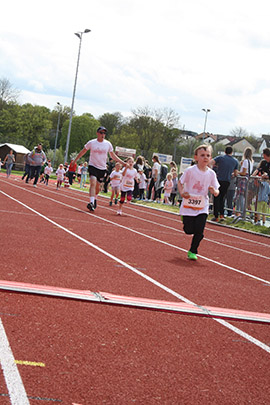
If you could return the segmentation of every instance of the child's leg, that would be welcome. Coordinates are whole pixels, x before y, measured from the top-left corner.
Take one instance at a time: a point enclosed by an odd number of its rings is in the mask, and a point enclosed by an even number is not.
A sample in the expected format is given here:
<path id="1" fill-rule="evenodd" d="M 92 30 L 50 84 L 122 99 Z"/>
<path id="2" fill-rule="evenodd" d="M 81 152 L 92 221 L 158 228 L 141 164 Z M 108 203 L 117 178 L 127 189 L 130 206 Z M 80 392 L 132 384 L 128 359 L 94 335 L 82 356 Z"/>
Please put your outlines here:
<path id="1" fill-rule="evenodd" d="M 183 216 L 184 230 L 186 234 L 193 234 L 190 250 L 192 253 L 197 254 L 198 248 L 200 243 L 204 236 L 203 232 L 205 227 L 207 216 L 207 214 L 200 214 L 197 216 Z"/>
<path id="2" fill-rule="evenodd" d="M 201 241 L 204 237 L 204 230 L 206 222 L 207 216 L 207 214 L 201 214 L 195 217 L 195 222 L 194 226 L 195 226 L 193 239 L 192 240 L 190 252 L 197 254 L 197 252 L 199 245 Z"/>
<path id="3" fill-rule="evenodd" d="M 132 194 L 133 194 L 132 190 L 128 190 L 127 193 L 127 203 L 131 203 L 130 202 L 132 199 Z"/>
<path id="4" fill-rule="evenodd" d="M 119 204 L 119 210 L 118 208 L 117 214 L 120 214 L 121 216 L 122 212 L 122 207 L 124 203 L 126 194 L 126 192 L 122 191 L 121 192 L 121 197 L 119 202 L 120 206 Z"/>

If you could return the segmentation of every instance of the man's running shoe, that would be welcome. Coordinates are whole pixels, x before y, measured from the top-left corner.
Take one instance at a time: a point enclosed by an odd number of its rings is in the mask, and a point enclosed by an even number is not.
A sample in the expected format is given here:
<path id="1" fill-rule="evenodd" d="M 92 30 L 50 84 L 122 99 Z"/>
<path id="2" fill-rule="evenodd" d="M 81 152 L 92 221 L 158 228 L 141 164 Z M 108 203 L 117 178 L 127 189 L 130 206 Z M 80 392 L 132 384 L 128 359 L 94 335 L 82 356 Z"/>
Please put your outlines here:
<path id="1" fill-rule="evenodd" d="M 118 199 L 116 197 L 114 203 L 115 201 L 115 205 L 117 205 Z"/>
<path id="2" fill-rule="evenodd" d="M 193 260 L 197 260 L 198 259 L 196 254 L 191 252 L 192 251 L 188 251 L 188 259 Z"/>
<path id="3" fill-rule="evenodd" d="M 112 206 L 112 201 L 110 201 L 109 204 L 109 206 Z"/>
<path id="4" fill-rule="evenodd" d="M 88 203 L 87 205 L 87 209 L 89 209 L 89 211 L 93 212 L 95 209 L 94 204 L 92 203 Z"/>

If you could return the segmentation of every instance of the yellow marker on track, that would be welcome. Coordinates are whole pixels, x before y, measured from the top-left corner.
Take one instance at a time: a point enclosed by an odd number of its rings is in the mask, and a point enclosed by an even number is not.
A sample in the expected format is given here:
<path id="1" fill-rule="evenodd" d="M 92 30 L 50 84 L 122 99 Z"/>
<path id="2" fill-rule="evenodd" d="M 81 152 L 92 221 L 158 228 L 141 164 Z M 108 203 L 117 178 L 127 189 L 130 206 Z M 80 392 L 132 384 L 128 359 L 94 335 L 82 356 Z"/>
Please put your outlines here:
<path id="1" fill-rule="evenodd" d="M 33 362 L 29 361 L 15 360 L 15 363 L 18 364 L 31 366 L 40 367 L 45 367 L 45 364 L 41 362 Z"/>

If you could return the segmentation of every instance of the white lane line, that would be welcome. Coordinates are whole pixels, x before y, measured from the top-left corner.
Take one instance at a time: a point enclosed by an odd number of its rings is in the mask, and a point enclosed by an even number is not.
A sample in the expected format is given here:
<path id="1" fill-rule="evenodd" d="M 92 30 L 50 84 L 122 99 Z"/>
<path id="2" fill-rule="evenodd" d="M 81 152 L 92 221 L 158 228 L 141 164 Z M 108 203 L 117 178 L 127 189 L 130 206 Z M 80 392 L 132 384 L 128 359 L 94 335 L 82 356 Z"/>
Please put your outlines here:
<path id="1" fill-rule="evenodd" d="M 16 199 L 1 191 L 0 192 L 5 195 L 12 200 L 26 208 L 47 221 L 51 223 L 55 226 L 61 229 L 79 240 L 92 247 L 101 253 L 125 267 L 151 283 L 157 286 L 163 290 L 174 296 L 180 300 L 193 305 L 197 306 L 199 305 L 193 302 L 171 289 L 154 279 L 148 276 L 132 266 L 120 259 L 101 248 L 97 246 L 64 227 L 47 217 L 23 203 Z M 213 319 L 242 337 L 243 338 L 249 341 L 270 354 L 270 347 L 239 329 L 232 326 L 227 322 L 223 320 L 222 324 L 219 319 L 213 317 Z M 201 305 L 200 308 L 204 308 Z"/>
<path id="2" fill-rule="evenodd" d="M 6 384 L 8 389 L 10 400 L 12 405 L 28 405 L 29 403 L 22 380 L 20 375 L 11 349 L 9 343 L 3 324 L 0 318 L 0 360 Z"/>
<path id="3" fill-rule="evenodd" d="M 148 235 L 130 228 L 106 219 L 95 214 L 94 217 L 104 222 L 109 223 L 120 228 L 127 230 L 130 232 L 137 234 L 158 243 L 168 246 L 186 253 L 186 249 L 182 248 L 161 240 Z M 270 281 L 261 278 L 237 269 L 227 265 L 214 260 L 201 255 L 197 255 L 198 257 L 234 272 L 241 274 L 266 284 L 270 285 Z M 54 202 L 55 203 L 71 208 L 76 211 L 81 212 L 89 216 L 89 213 L 70 205 L 40 194 L 32 191 L 28 191 L 31 193 L 42 198 L 44 198 Z M 8 197 L 14 199 L 12 197 L 2 191 L 0 192 L 4 194 Z M 15 199 L 13 200 L 19 202 L 19 201 Z"/>
<path id="4" fill-rule="evenodd" d="M 230 237 L 242 240 L 246 243 L 258 244 L 267 248 L 270 248 L 270 243 L 266 244 L 252 239 L 250 238 L 246 238 L 224 232 L 210 228 L 206 226 L 206 230 L 212 232 L 220 234 L 226 237 Z M 179 224 L 179 218 L 177 219 L 172 218 L 171 216 L 179 216 L 178 214 L 172 213 L 166 211 L 162 211 L 162 215 L 154 213 L 150 211 L 149 207 L 145 206 L 139 206 L 150 216 L 155 216 L 164 219 L 164 216 L 171 221 L 175 222 Z M 244 250 L 230 245 L 226 245 L 221 242 L 216 241 L 206 238 L 203 239 L 213 243 L 220 244 L 233 249 L 240 250 L 243 252 L 270 260 L 270 257 L 261 255 L 256 253 Z M 5 183 L 21 189 L 28 192 L 42 196 L 41 194 L 35 193 L 26 188 L 15 185 L 9 182 L 5 181 Z M 85 202 L 86 201 L 72 196 L 66 193 L 61 193 L 62 197 L 73 199 L 77 201 Z M 59 196 L 59 190 L 57 193 L 51 186 L 46 188 L 42 188 L 42 190 Z M 137 212 L 141 212 L 134 203 L 134 207 L 130 205 L 127 209 Z M 83 196 L 87 197 L 83 191 L 79 190 L 65 190 L 73 194 L 79 191 Z M 113 209 L 103 206 L 100 206 L 104 209 L 111 210 Z M 183 231 L 171 228 L 178 232 L 183 233 Z M 166 226 L 159 223 L 156 223 L 160 226 Z M 104 201 L 105 198 L 106 197 L 100 196 Z M 161 211 L 156 208 L 155 207 L 154 210 Z M 140 217 L 141 220 L 146 220 Z M 127 214 L 131 216 L 133 215 Z"/>

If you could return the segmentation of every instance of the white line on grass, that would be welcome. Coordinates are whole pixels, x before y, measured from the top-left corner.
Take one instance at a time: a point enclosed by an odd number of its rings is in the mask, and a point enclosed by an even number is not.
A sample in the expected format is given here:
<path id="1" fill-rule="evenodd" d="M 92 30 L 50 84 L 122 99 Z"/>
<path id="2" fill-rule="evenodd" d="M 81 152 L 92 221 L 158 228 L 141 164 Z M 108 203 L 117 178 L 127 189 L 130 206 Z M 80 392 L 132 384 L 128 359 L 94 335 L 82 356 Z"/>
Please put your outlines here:
<path id="1" fill-rule="evenodd" d="M 20 375 L 11 349 L 9 343 L 3 324 L 0 318 L 0 360 L 6 384 L 8 389 L 10 400 L 12 405 L 28 405 L 29 403 L 22 380 Z"/>
<path id="2" fill-rule="evenodd" d="M 117 262 L 128 269 L 157 286 L 163 290 L 174 296 L 180 300 L 193 305 L 197 306 L 199 305 L 193 302 L 169 288 L 143 273 L 127 263 L 94 244 L 85 239 L 71 231 L 42 214 L 18 200 L 1 191 L 0 192 L 4 195 L 27 209 L 33 212 L 37 215 L 59 228 L 66 232 L 70 235 L 90 246 L 111 259 Z M 227 321 L 219 322 L 219 319 L 213 318 L 213 319 L 242 337 L 247 340 L 259 347 L 268 353 L 270 353 L 270 347 L 257 339 L 237 328 L 230 325 Z M 198 306 L 202 309 L 204 309 L 203 306 Z"/>

